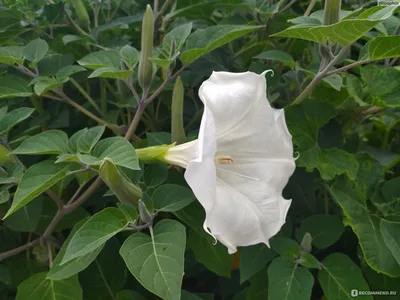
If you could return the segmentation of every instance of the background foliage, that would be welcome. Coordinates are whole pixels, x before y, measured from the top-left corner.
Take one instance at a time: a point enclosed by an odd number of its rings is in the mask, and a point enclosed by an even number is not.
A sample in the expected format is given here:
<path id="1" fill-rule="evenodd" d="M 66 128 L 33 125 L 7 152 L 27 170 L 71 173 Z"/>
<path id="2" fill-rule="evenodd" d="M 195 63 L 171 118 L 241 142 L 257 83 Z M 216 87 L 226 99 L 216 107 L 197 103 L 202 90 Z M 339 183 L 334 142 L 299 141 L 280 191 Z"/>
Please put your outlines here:
<path id="1" fill-rule="evenodd" d="M 218 0 L 212 1 L 170 0 L 153 2 L 112 0 L 30 1 L 2 0 L 0 8 L 0 136 L 0 217 L 0 299 L 191 299 L 271 299 L 352 299 L 351 290 L 397 291 L 397 295 L 363 297 L 367 299 L 400 299 L 400 181 L 398 164 L 400 160 L 400 70 L 397 59 L 400 55 L 400 20 L 396 6 L 377 6 L 374 2 L 344 1 L 334 17 L 338 1 L 326 1 L 333 12 L 324 16 L 324 3 L 320 1 L 300 1 Z M 197 96 L 198 86 L 214 71 L 259 72 L 272 68 L 276 75 L 268 80 L 268 99 L 275 108 L 285 107 L 287 121 L 298 156 L 296 170 L 283 195 L 293 200 L 285 226 L 271 241 L 271 249 L 261 244 L 241 249 L 231 257 L 224 246 L 217 244 L 203 231 L 204 212 L 185 183 L 182 170 L 159 164 L 146 165 L 138 161 L 135 149 L 174 142 L 178 137 L 190 140 L 197 136 L 203 106 Z M 137 183 L 144 192 L 142 199 L 147 209 L 139 216 L 137 210 L 120 191 L 134 192 Z M 145 49 L 152 52 L 154 76 L 150 83 L 139 65 Z M 142 31 L 142 22 L 147 3 L 151 5 L 154 15 L 154 48 L 148 28 Z M 183 91 L 183 132 L 179 122 L 171 122 L 171 116 L 179 117 L 172 104 Z M 121 178 L 119 189 L 109 189 L 113 176 Z M 154 228 L 145 224 L 155 213 Z M 113 160 L 102 165 L 105 156 Z"/>

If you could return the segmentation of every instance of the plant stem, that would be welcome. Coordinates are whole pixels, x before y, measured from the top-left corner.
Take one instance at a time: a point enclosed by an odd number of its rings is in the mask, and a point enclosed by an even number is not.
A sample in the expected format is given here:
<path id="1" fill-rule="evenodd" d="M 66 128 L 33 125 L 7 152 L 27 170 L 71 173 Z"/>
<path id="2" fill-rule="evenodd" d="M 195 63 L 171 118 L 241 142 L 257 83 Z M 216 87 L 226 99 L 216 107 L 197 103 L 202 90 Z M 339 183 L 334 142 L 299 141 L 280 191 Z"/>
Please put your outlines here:
<path id="1" fill-rule="evenodd" d="M 71 77 L 70 80 L 70 81 L 78 90 L 88 101 L 97 111 L 101 116 L 103 114 L 100 108 L 94 100 L 82 87 L 78 82 Z"/>
<path id="2" fill-rule="evenodd" d="M 296 105 L 302 103 L 310 94 L 315 87 L 327 74 L 329 69 L 342 57 L 349 47 L 350 46 L 345 46 L 347 47 L 343 47 L 340 51 L 323 70 L 319 71 L 313 79 L 303 91 L 295 100 L 292 104 L 292 105 Z"/>
<path id="3" fill-rule="evenodd" d="M 367 59 L 369 60 L 357 61 L 355 62 L 337 69 L 330 71 L 325 74 L 327 76 L 341 72 L 344 72 L 354 67 L 364 64 L 372 62 L 374 60 L 371 60 Z"/>
<path id="4" fill-rule="evenodd" d="M 8 258 L 9 257 L 16 255 L 39 244 L 40 239 L 36 239 L 26 244 L 8 251 L 1 253 L 0 254 L 0 261 L 2 261 Z"/>

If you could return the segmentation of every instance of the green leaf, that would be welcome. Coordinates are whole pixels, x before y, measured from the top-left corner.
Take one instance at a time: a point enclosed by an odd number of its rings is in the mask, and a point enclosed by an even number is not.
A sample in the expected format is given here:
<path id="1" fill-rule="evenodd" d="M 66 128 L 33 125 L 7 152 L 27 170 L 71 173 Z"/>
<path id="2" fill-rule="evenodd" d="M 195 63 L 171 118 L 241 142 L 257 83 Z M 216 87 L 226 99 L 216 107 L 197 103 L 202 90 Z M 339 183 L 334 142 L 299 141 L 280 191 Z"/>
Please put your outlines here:
<path id="1" fill-rule="evenodd" d="M 81 136 L 87 131 L 88 131 L 88 129 L 87 127 L 75 132 L 70 138 L 68 142 L 68 148 L 69 152 L 74 153 L 78 153 L 78 141 Z"/>
<path id="2" fill-rule="evenodd" d="M 185 187 L 179 185 L 171 184 L 166 184 L 157 188 L 152 195 L 153 204 L 155 209 L 159 211 L 169 212 L 173 212 L 179 210 L 183 208 L 195 200 L 195 196 L 191 190 Z"/>
<path id="3" fill-rule="evenodd" d="M 368 59 L 374 60 L 390 58 L 395 57 L 400 57 L 400 36 L 379 36 L 369 41 L 368 46 L 368 51 L 369 55 Z"/>
<path id="4" fill-rule="evenodd" d="M 15 193 L 12 205 L 4 218 L 5 219 L 19 209 L 24 206 L 44 192 L 49 189 L 58 182 L 63 179 L 67 175 L 68 167 L 56 165 L 51 161 L 43 161 L 30 167 L 23 175 Z"/>
<path id="5" fill-rule="evenodd" d="M 176 45 L 176 50 L 178 53 L 183 46 L 191 32 L 192 28 L 192 22 L 189 22 L 176 27 L 166 34 L 163 40 L 163 48 L 168 54 L 172 54 L 168 51 L 170 51 L 173 40 L 174 41 Z"/>
<path id="6" fill-rule="evenodd" d="M 11 153 L 18 154 L 36 155 L 41 154 L 57 154 L 66 153 L 68 150 L 68 137 L 66 133 L 60 130 L 49 130 L 30 137 L 24 141 Z"/>
<path id="7" fill-rule="evenodd" d="M 110 68 L 119 69 L 120 63 L 120 57 L 118 53 L 118 52 L 111 50 L 107 50 L 103 51 L 100 51 L 91 53 L 87 55 L 77 62 L 81 65 L 86 68 L 95 70 L 101 68 L 109 67 Z"/>
<path id="8" fill-rule="evenodd" d="M 88 78 L 98 78 L 96 77 L 103 78 L 108 78 L 125 80 L 129 78 L 133 74 L 133 70 L 121 70 L 116 68 L 110 67 L 102 67 L 104 68 L 99 68 L 89 75 Z"/>
<path id="9" fill-rule="evenodd" d="M 342 87 L 343 83 L 342 77 L 340 75 L 336 74 L 332 74 L 332 75 L 327 76 L 322 79 L 322 81 L 328 84 L 329 86 L 338 91 L 340 91 Z"/>
<path id="10" fill-rule="evenodd" d="M 254 57 L 254 58 L 259 59 L 269 60 L 276 61 L 280 62 L 290 67 L 295 67 L 296 63 L 290 54 L 287 53 L 279 50 L 271 50 L 262 53 Z"/>
<path id="11" fill-rule="evenodd" d="M 161 145 L 165 144 L 168 145 L 172 143 L 171 138 L 171 134 L 168 132 L 158 132 L 154 133 L 150 132 L 147 132 L 146 135 L 148 142 L 148 146 L 154 146 Z"/>
<path id="12" fill-rule="evenodd" d="M 72 65 L 75 61 L 75 60 L 74 56 L 70 53 L 66 54 L 56 54 L 48 56 L 42 59 L 37 65 L 40 76 L 49 76 L 54 77 L 57 73 L 58 71 L 67 66 L 68 66 Z"/>
<path id="13" fill-rule="evenodd" d="M 312 244 L 319 249 L 327 248 L 334 244 L 338 240 L 343 233 L 345 229 L 343 225 L 340 217 L 336 215 L 312 215 L 302 221 L 300 226 L 299 237 L 302 237 L 307 232 L 311 234 L 312 238 Z"/>
<path id="14" fill-rule="evenodd" d="M 134 69 L 139 61 L 139 57 L 140 55 L 137 49 L 128 45 L 125 45 L 125 46 L 121 48 L 119 53 L 122 59 L 128 68 L 132 70 Z"/>
<path id="15" fill-rule="evenodd" d="M 8 113 L 0 119 L 0 135 L 4 135 L 5 134 L 13 128 L 14 126 L 23 121 L 31 116 L 35 109 L 31 108 L 23 107 L 16 109 Z"/>
<path id="16" fill-rule="evenodd" d="M 400 107 L 400 102 L 398 99 L 398 95 L 400 91 L 400 71 L 395 68 L 380 68 L 373 64 L 361 68 L 361 76 L 364 82 L 367 83 L 368 91 L 372 98 L 372 104 L 385 107 L 391 107 L 393 108 Z"/>
<path id="17" fill-rule="evenodd" d="M 80 66 L 76 65 L 70 65 L 62 68 L 56 73 L 56 80 L 60 82 L 65 80 L 65 79 L 70 77 L 70 76 L 75 74 L 86 70 L 86 69 Z"/>
<path id="18" fill-rule="evenodd" d="M 94 215 L 79 228 L 71 240 L 65 252 L 65 254 L 62 260 L 61 266 L 75 258 L 81 257 L 93 251 L 102 245 L 108 240 L 121 231 L 128 225 L 129 221 L 125 213 L 118 208 L 108 207 Z"/>
<path id="19" fill-rule="evenodd" d="M 121 290 L 123 291 L 119 291 L 116 295 L 116 300 L 146 300 L 146 298 L 141 295 L 137 292 L 133 290 Z"/>
<path id="20" fill-rule="evenodd" d="M 2 77 L 0 79 L 0 99 L 2 98 L 25 97 L 32 95 L 32 91 L 29 85 L 29 82 L 22 78 L 18 76 L 10 75 L 6 75 L 8 76 Z"/>
<path id="21" fill-rule="evenodd" d="M 166 14 L 164 18 L 167 20 L 172 18 L 183 17 L 191 19 L 196 19 L 211 15 L 214 10 L 213 4 L 209 3 L 196 3 L 198 4 L 183 6 L 182 8 L 175 10 L 171 11 L 170 13 Z"/>
<path id="22" fill-rule="evenodd" d="M 271 35 L 271 37 L 277 37 L 298 38 L 319 43 L 323 43 L 327 41 L 340 43 L 343 46 L 351 44 L 360 38 L 365 34 L 372 29 L 382 21 L 390 17 L 397 7 L 395 6 L 381 6 L 377 7 L 373 7 L 363 12 L 356 19 L 345 19 L 337 23 L 330 25 L 322 25 L 318 26 L 307 24 L 301 24 L 290 27 L 280 32 Z"/>
<path id="23" fill-rule="evenodd" d="M 306 269 L 298 266 L 291 262 L 281 257 L 274 259 L 268 269 L 268 300 L 307 300 L 311 299 L 311 294 L 314 281 L 313 275 Z"/>
<path id="24" fill-rule="evenodd" d="M 373 269 L 391 276 L 400 276 L 400 268 L 392 254 L 385 244 L 380 229 L 380 218 L 369 213 L 366 207 L 362 204 L 364 195 L 360 194 L 360 192 L 351 181 L 343 177 L 337 178 L 331 188 L 331 194 L 341 207 L 347 219 L 348 224 L 350 225 L 357 236 L 366 261 Z"/>
<path id="25" fill-rule="evenodd" d="M 293 106 L 286 110 L 287 122 L 289 130 L 293 136 L 294 143 L 299 146 L 300 155 L 297 162 L 298 166 L 304 167 L 310 172 L 316 167 L 324 180 L 329 180 L 333 179 L 335 175 L 346 173 L 350 178 L 354 179 L 356 175 L 358 167 L 357 161 L 353 155 L 337 148 L 323 149 L 318 145 L 318 133 L 320 128 L 336 115 L 336 110 L 332 105 L 319 101 L 310 99 L 299 105 Z M 315 114 L 316 110 L 320 113 Z"/>
<path id="26" fill-rule="evenodd" d="M 67 239 L 63 244 L 60 250 L 55 258 L 47 276 L 48 279 L 55 280 L 61 280 L 66 279 L 80 272 L 88 267 L 97 256 L 103 248 L 104 244 L 100 246 L 91 252 L 83 256 L 74 259 L 70 261 L 65 264 L 61 265 L 61 262 L 69 245 L 72 238 L 75 234 L 82 226 L 87 220 L 87 217 L 86 219 L 79 221 L 72 229 Z"/>
<path id="27" fill-rule="evenodd" d="M 279 255 L 288 260 L 293 261 L 300 255 L 301 248 L 299 244 L 295 241 L 287 237 L 275 236 L 269 240 L 272 249 L 279 254 Z"/>
<path id="28" fill-rule="evenodd" d="M 67 299 L 82 300 L 82 290 L 79 283 L 77 275 L 64 280 L 58 281 L 53 281 L 46 278 L 47 274 L 46 271 L 42 273 L 38 273 L 27 279 L 20 284 L 17 291 L 16 300 L 36 299 L 47 300 L 60 300 Z"/>
<path id="29" fill-rule="evenodd" d="M 186 44 L 185 51 L 182 53 L 181 58 L 182 62 L 186 64 L 190 64 L 197 59 L 213 50 L 238 38 L 244 36 L 253 31 L 265 27 L 263 26 L 250 26 L 228 25 L 217 25 L 215 26 L 211 26 L 205 29 L 200 29 L 191 34 Z"/>
<path id="30" fill-rule="evenodd" d="M 382 219 L 380 225 L 382 235 L 386 245 L 387 246 L 398 263 L 400 266 L 400 223 L 398 222 L 393 222 Z"/>
<path id="31" fill-rule="evenodd" d="M 41 216 L 42 210 L 42 199 L 37 199 L 37 200 L 29 203 L 4 220 L 4 225 L 10 228 L 14 231 L 21 232 L 34 232 L 39 222 Z"/>
<path id="32" fill-rule="evenodd" d="M 276 253 L 265 245 L 263 244 L 254 245 L 245 247 L 240 250 L 240 282 L 243 283 L 257 273 L 266 266 L 266 264 L 270 262 L 276 255 Z"/>
<path id="33" fill-rule="evenodd" d="M 227 251 L 226 247 L 219 243 L 215 244 L 214 239 L 203 231 L 204 232 L 198 232 L 194 230 L 189 232 L 188 241 L 188 246 L 193 252 L 197 261 L 204 265 L 208 269 L 216 274 L 220 276 L 226 277 L 230 277 L 231 273 L 232 260 L 232 256 Z"/>
<path id="34" fill-rule="evenodd" d="M 64 81 L 60 82 L 50 77 L 40 77 L 33 79 L 30 84 L 34 84 L 34 90 L 36 94 L 40 96 L 41 95 L 47 92 L 55 89 L 58 88 L 64 84 L 67 80 L 68 79 L 64 79 Z"/>
<path id="35" fill-rule="evenodd" d="M 110 137 L 112 138 L 107 138 L 97 143 L 91 154 L 91 155 L 96 157 L 100 159 L 103 159 L 107 157 L 112 160 L 115 165 L 128 168 L 134 170 L 140 170 L 140 168 L 137 157 L 136 152 L 132 145 L 125 139 L 121 137 Z"/>
<path id="36" fill-rule="evenodd" d="M 103 134 L 105 130 L 105 126 L 97 126 L 84 131 L 82 135 L 80 135 L 77 141 L 77 147 L 79 152 L 88 153 L 90 152 L 100 139 Z"/>
<path id="37" fill-rule="evenodd" d="M 7 188 L 2 188 L 4 187 L 0 188 L 0 204 L 2 204 L 6 202 L 10 199 L 10 194 Z"/>
<path id="38" fill-rule="evenodd" d="M 35 39 L 28 43 L 25 47 L 22 52 L 23 57 L 36 64 L 38 62 L 43 58 L 45 57 L 49 49 L 48 45 L 46 41 L 41 39 Z"/>
<path id="39" fill-rule="evenodd" d="M 352 290 L 366 291 L 370 290 L 366 282 L 363 277 L 361 270 L 347 255 L 340 253 L 333 253 L 323 260 L 321 264 L 323 269 L 318 274 L 318 280 L 324 292 L 325 296 L 329 299 L 353 299 Z M 368 296 L 364 295 L 363 298 L 370 300 L 374 298 L 368 294 Z"/>
<path id="40" fill-rule="evenodd" d="M 15 63 L 22 64 L 24 60 L 22 56 L 22 52 L 24 48 L 25 47 L 19 46 L 7 46 L 5 47 L 0 47 L 0 63 L 3 64 L 14 65 Z"/>
<path id="41" fill-rule="evenodd" d="M 318 260 L 311 254 L 307 252 L 302 251 L 299 258 L 298 258 L 297 262 L 304 267 L 309 268 L 321 269 L 321 266 Z"/>
<path id="42" fill-rule="evenodd" d="M 149 164 L 145 169 L 143 180 L 147 187 L 156 187 L 164 183 L 168 176 L 168 169 L 167 165 L 163 164 Z"/>
<path id="43" fill-rule="evenodd" d="M 204 231 L 203 226 L 205 218 L 205 211 L 198 201 L 195 201 L 184 208 L 174 213 L 177 217 L 191 227 L 188 240 L 188 245 L 193 251 L 197 260 L 213 272 L 221 276 L 230 277 L 232 261 L 232 257 L 228 252 L 225 246 L 219 243 L 215 244 L 214 239 Z"/>
<path id="44" fill-rule="evenodd" d="M 125 241 L 120 250 L 120 253 L 133 276 L 146 288 L 153 293 L 166 300 L 171 300 L 180 299 L 181 293 L 181 288 L 184 271 L 184 256 L 186 241 L 185 227 L 177 221 L 169 220 L 162 220 L 154 227 L 154 233 L 151 237 L 140 232 L 133 234 Z"/>
<path id="45" fill-rule="evenodd" d="M 121 246 L 116 238 L 113 238 L 108 241 L 103 249 L 91 265 L 80 273 L 80 281 L 83 291 L 85 299 L 91 299 L 95 300 L 100 299 L 115 299 L 115 294 L 124 287 L 127 277 L 127 269 L 122 258 L 118 253 Z"/>

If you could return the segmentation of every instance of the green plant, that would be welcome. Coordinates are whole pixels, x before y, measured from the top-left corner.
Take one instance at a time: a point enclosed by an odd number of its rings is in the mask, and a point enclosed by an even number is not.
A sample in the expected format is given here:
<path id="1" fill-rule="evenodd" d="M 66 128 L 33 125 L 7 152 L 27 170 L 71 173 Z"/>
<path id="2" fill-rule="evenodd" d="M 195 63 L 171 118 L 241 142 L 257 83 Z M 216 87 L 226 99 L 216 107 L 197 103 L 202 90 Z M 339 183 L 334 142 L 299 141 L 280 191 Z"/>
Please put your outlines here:
<path id="1" fill-rule="evenodd" d="M 364 299 L 398 299 L 400 270 L 399 140 L 400 72 L 397 59 L 400 55 L 400 20 L 397 6 L 363 6 L 349 1 L 261 1 L 257 0 L 165 1 L 80 0 L 26 1 L 3 0 L 0 4 L 0 137 L 0 299 L 235 299 L 351 299 L 354 291 L 387 291 L 391 295 L 367 295 Z M 198 93 L 199 86 L 213 71 L 252 72 L 260 73 L 271 68 L 275 75 L 267 80 L 268 99 L 273 107 L 285 109 L 286 120 L 295 146 L 297 167 L 284 191 L 284 197 L 292 200 L 286 223 L 275 237 L 270 239 L 270 248 L 263 244 L 241 247 L 238 253 L 229 256 L 226 246 L 215 242 L 203 229 L 204 211 L 185 181 L 182 168 L 167 167 L 165 154 L 173 145 L 196 140 L 203 109 Z"/>

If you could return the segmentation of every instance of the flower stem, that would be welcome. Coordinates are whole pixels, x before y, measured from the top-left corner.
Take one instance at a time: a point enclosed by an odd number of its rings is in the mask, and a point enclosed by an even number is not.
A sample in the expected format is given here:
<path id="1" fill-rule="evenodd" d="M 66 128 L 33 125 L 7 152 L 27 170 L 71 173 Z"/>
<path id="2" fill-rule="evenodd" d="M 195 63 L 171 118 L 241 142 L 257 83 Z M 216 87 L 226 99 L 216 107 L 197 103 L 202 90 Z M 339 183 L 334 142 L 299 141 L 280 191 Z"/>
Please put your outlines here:
<path id="1" fill-rule="evenodd" d="M 82 87 L 78 82 L 71 77 L 70 80 L 70 81 L 78 90 L 88 101 L 96 110 L 101 116 L 103 114 L 100 108 L 94 100 Z"/>

